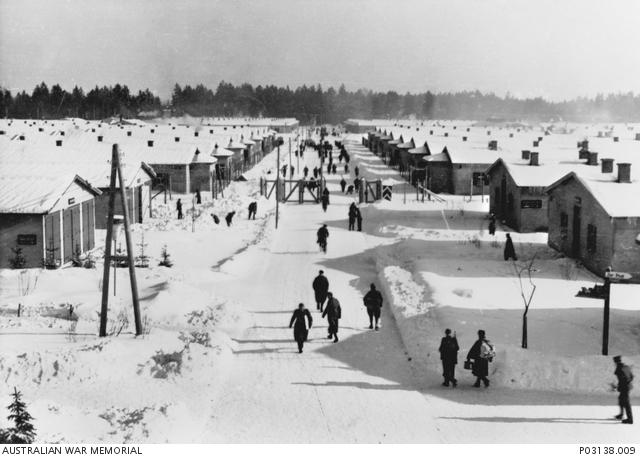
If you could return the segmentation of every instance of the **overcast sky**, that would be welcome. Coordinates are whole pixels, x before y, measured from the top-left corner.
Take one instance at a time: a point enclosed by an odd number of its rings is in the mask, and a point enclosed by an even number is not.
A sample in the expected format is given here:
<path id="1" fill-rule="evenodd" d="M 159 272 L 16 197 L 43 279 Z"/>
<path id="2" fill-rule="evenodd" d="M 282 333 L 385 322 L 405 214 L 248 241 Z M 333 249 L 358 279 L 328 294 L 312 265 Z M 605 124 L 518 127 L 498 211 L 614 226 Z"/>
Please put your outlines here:
<path id="1" fill-rule="evenodd" d="M 39 82 L 58 83 L 69 90 L 75 83 L 85 88 L 119 82 L 136 90 L 147 87 L 165 99 L 175 83 L 216 85 L 220 80 L 293 86 L 318 83 L 337 87 L 343 81 L 348 89 L 367 88 L 402 92 L 473 90 L 561 99 L 601 92 L 640 91 L 640 0 L 193 0 L 0 0 L 0 84 L 13 90 L 30 89 Z"/>

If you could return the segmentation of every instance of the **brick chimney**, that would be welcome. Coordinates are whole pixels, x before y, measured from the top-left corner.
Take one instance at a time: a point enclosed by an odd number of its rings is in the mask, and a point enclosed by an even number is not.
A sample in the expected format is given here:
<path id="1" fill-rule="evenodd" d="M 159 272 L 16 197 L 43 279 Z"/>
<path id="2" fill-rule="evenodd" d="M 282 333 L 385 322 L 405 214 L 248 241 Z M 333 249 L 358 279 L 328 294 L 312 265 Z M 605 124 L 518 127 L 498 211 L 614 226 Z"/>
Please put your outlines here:
<path id="1" fill-rule="evenodd" d="M 514 137 L 514 134 L 513 133 L 509 133 L 509 137 L 512 138 Z"/>
<path id="2" fill-rule="evenodd" d="M 631 163 L 618 163 L 618 182 L 621 183 L 629 183 L 631 182 L 630 171 L 631 167 Z"/>
<path id="3" fill-rule="evenodd" d="M 152 140 L 148 140 L 147 143 L 148 147 L 153 147 L 154 143 L 154 141 Z"/>
<path id="4" fill-rule="evenodd" d="M 527 160 L 531 159 L 530 158 L 530 150 L 522 150 L 522 159 Z"/>
<path id="5" fill-rule="evenodd" d="M 429 135 L 433 135 L 433 130 L 430 130 L 429 133 Z"/>
<path id="6" fill-rule="evenodd" d="M 533 147 L 539 147 L 539 142 L 538 140 L 534 140 L 533 143 Z"/>
<path id="7" fill-rule="evenodd" d="M 131 131 L 127 131 L 127 136 L 132 136 L 132 132 Z"/>
<path id="8" fill-rule="evenodd" d="M 151 134 L 155 133 L 155 129 L 151 128 L 150 131 L 150 133 L 153 133 Z"/>
<path id="9" fill-rule="evenodd" d="M 180 137 L 175 137 L 174 140 L 175 142 L 179 142 L 180 141 Z"/>
<path id="10" fill-rule="evenodd" d="M 579 150 L 579 159 L 584 160 L 582 159 L 587 159 L 588 161 L 589 155 L 589 151 L 586 149 L 583 149 Z"/>
<path id="11" fill-rule="evenodd" d="M 62 145 L 62 141 L 61 139 L 57 139 L 55 142 L 55 143 L 57 147 L 61 147 Z"/>
<path id="12" fill-rule="evenodd" d="M 596 166 L 598 165 L 598 153 L 596 152 L 589 152 L 588 154 L 588 158 L 587 165 Z"/>
<path id="13" fill-rule="evenodd" d="M 198 137 L 199 136 L 199 132 L 195 131 L 194 134 L 195 137 Z"/>
<path id="14" fill-rule="evenodd" d="M 538 166 L 539 164 L 539 152 L 531 152 L 530 155 L 530 165 L 533 166 Z"/>
<path id="15" fill-rule="evenodd" d="M 614 138 L 613 136 L 613 141 L 615 142 L 619 142 L 619 137 L 615 136 Z"/>
<path id="16" fill-rule="evenodd" d="M 487 135 L 490 136 L 491 135 L 491 131 L 487 131 Z"/>
<path id="17" fill-rule="evenodd" d="M 538 139 L 538 140 L 540 143 L 543 139 L 544 138 L 539 136 Z"/>
<path id="18" fill-rule="evenodd" d="M 498 148 L 498 144 L 497 140 L 490 140 L 488 144 L 488 149 L 491 150 L 496 151 Z"/>
<path id="19" fill-rule="evenodd" d="M 209 132 L 211 134 L 213 134 L 213 129 L 210 129 Z"/>
<path id="20" fill-rule="evenodd" d="M 467 141 L 467 137 L 465 136 L 463 136 L 462 139 L 463 142 L 466 142 Z"/>
<path id="21" fill-rule="evenodd" d="M 612 173 L 613 171 L 613 167 L 614 159 L 610 158 L 604 158 L 602 159 L 601 160 L 601 169 L 602 173 Z"/>
<path id="22" fill-rule="evenodd" d="M 103 141 L 103 137 L 104 136 L 101 135 L 97 136 L 97 140 L 98 142 L 102 142 Z"/>

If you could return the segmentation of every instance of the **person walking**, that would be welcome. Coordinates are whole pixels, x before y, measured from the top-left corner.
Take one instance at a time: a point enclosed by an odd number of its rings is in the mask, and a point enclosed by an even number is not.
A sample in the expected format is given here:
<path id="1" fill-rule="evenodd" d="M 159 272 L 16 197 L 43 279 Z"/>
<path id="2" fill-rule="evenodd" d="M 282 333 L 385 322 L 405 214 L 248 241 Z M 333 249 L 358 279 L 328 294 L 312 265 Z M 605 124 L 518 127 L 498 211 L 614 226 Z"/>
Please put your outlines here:
<path id="1" fill-rule="evenodd" d="M 517 261 L 517 258 L 514 247 L 513 242 L 509 233 L 507 233 L 506 236 L 506 241 L 504 251 L 504 260 L 507 261 L 510 259 Z"/>
<path id="2" fill-rule="evenodd" d="M 313 319 L 309 310 L 305 308 L 303 303 L 299 303 L 298 309 L 294 310 L 293 314 L 290 321 L 289 328 L 294 328 L 294 339 L 297 343 L 299 353 L 303 352 L 304 343 L 308 338 L 308 332 L 312 327 Z"/>
<path id="3" fill-rule="evenodd" d="M 359 176 L 359 167 L 357 166 L 355 166 L 354 173 L 355 173 L 355 177 L 358 178 Z"/>
<path id="4" fill-rule="evenodd" d="M 340 185 L 341 189 L 341 190 L 344 194 L 346 187 L 347 183 L 344 178 L 345 177 L 341 177 Z"/>
<path id="5" fill-rule="evenodd" d="M 322 192 L 321 200 L 322 204 L 323 211 L 327 212 L 327 208 L 329 204 L 329 194 L 330 196 L 328 189 L 325 187 Z"/>
<path id="6" fill-rule="evenodd" d="M 442 362 L 444 382 L 442 384 L 443 386 L 447 386 L 451 383 L 454 388 L 457 386 L 457 381 L 455 377 L 455 367 L 457 363 L 457 356 L 459 349 L 459 347 L 455 333 L 451 337 L 451 329 L 445 329 L 445 336 L 441 339 L 441 343 L 439 348 L 440 358 Z"/>
<path id="7" fill-rule="evenodd" d="M 331 173 L 332 163 L 330 162 L 328 162 L 327 167 L 327 175 L 329 175 Z"/>
<path id="8" fill-rule="evenodd" d="M 344 168 L 344 173 L 347 174 L 349 173 L 349 167 L 347 163 L 345 163 Z"/>
<path id="9" fill-rule="evenodd" d="M 255 220 L 256 215 L 257 211 L 257 202 L 253 201 L 249 204 L 248 209 L 248 219 L 251 220 L 251 219 Z"/>
<path id="10" fill-rule="evenodd" d="M 317 179 L 318 177 L 318 167 L 314 167 L 313 171 L 313 175 L 314 179 Z"/>
<path id="11" fill-rule="evenodd" d="M 351 231 L 355 230 L 355 224 L 357 211 L 356 213 L 357 206 L 352 202 L 349 207 L 348 216 L 348 221 L 349 223 L 348 230 Z"/>
<path id="12" fill-rule="evenodd" d="M 327 297 L 327 304 L 323 313 L 322 312 L 322 317 L 327 317 L 328 325 L 328 334 L 327 339 L 334 338 L 334 343 L 338 342 L 338 337 L 339 321 L 341 317 L 341 307 L 339 302 L 337 298 L 335 298 L 331 292 L 328 292 Z"/>
<path id="13" fill-rule="evenodd" d="M 490 215 L 490 219 L 488 227 L 490 236 L 491 235 L 495 235 L 496 225 L 496 218 L 494 214 L 493 213 Z"/>
<path id="14" fill-rule="evenodd" d="M 383 299 L 382 295 L 376 288 L 375 284 L 373 282 L 370 286 L 370 289 L 364 297 L 363 301 L 366 308 L 369 319 L 369 329 L 374 329 L 374 318 L 375 320 L 375 331 L 379 330 L 379 321 L 381 313 L 381 309 L 383 304 Z"/>
<path id="15" fill-rule="evenodd" d="M 181 199 L 178 199 L 176 204 L 177 216 L 178 220 L 183 219 L 183 217 L 182 204 Z"/>
<path id="16" fill-rule="evenodd" d="M 355 209 L 356 209 L 356 213 L 357 231 L 360 232 L 362 231 L 362 220 L 363 220 L 361 212 L 359 208 L 359 207 L 356 206 Z"/>
<path id="17" fill-rule="evenodd" d="M 337 168 L 336 164 L 333 164 L 331 170 L 332 170 L 332 174 L 336 174 L 337 172 Z"/>
<path id="18" fill-rule="evenodd" d="M 303 169 L 304 178 L 306 179 L 308 175 L 309 171 L 309 169 L 306 165 Z"/>
<path id="19" fill-rule="evenodd" d="M 625 364 L 621 361 L 621 356 L 615 356 L 613 360 L 616 366 L 614 374 L 616 375 L 618 382 L 615 388 L 619 392 L 618 401 L 620 409 L 620 414 L 614 417 L 620 421 L 621 419 L 623 424 L 633 424 L 633 419 L 630 401 L 630 393 L 632 386 L 633 374 L 630 367 Z M 623 419 L 625 412 L 627 418 Z"/>
<path id="20" fill-rule="evenodd" d="M 324 275 L 324 271 L 320 269 L 318 276 L 316 276 L 312 283 L 317 308 L 321 313 L 323 310 L 324 301 L 326 300 L 329 288 L 329 283 L 328 279 Z"/>
<path id="21" fill-rule="evenodd" d="M 480 383 L 483 382 L 485 387 L 489 386 L 490 382 L 488 378 L 489 361 L 490 363 L 495 355 L 494 346 L 486 339 L 485 330 L 478 330 L 478 339 L 472 346 L 467 355 L 467 361 L 473 360 L 472 373 L 477 378 L 474 387 L 480 387 Z"/>
<path id="22" fill-rule="evenodd" d="M 282 167 L 282 172 L 283 178 L 285 178 L 286 180 L 287 166 L 285 163 Z"/>
<path id="23" fill-rule="evenodd" d="M 295 170 L 295 168 L 292 164 L 290 167 L 290 178 L 293 179 Z"/>
<path id="24" fill-rule="evenodd" d="M 322 227 L 318 229 L 317 234 L 317 242 L 322 250 L 325 254 L 327 251 L 327 239 L 329 236 L 329 234 L 326 223 L 325 225 L 324 223 Z"/>
<path id="25" fill-rule="evenodd" d="M 196 204 L 201 204 L 201 193 L 199 187 L 197 190 L 196 188 L 195 196 L 196 200 Z"/>

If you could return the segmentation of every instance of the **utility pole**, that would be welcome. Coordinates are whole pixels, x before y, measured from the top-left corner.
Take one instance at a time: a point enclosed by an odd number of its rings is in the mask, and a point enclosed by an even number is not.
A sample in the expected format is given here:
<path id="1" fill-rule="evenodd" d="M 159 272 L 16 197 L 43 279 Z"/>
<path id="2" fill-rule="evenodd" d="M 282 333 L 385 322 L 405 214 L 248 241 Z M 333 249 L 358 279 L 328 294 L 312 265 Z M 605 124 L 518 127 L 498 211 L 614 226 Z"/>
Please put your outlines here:
<path id="1" fill-rule="evenodd" d="M 135 263 L 133 253 L 133 244 L 131 239 L 128 202 L 126 196 L 126 189 L 120 161 L 120 154 L 118 145 L 114 143 L 112 152 L 109 204 L 107 230 L 107 236 L 105 246 L 105 254 L 103 276 L 102 295 L 99 337 L 105 337 L 107 332 L 108 294 L 110 263 L 112 258 L 111 249 L 114 220 L 114 209 L 116 189 L 116 175 L 118 179 L 120 195 L 124 216 L 124 225 L 132 299 L 134 312 L 135 328 L 136 335 L 141 335 L 143 330 L 141 320 L 136 276 L 135 271 Z"/>
<path id="2" fill-rule="evenodd" d="M 602 355 L 608 355 L 609 333 L 610 309 L 610 299 L 611 281 L 609 277 L 605 277 L 604 290 L 604 305 L 603 320 Z"/>
<path id="3" fill-rule="evenodd" d="M 276 205 L 275 224 L 275 228 L 278 229 L 279 209 L 280 188 L 279 184 L 280 178 L 279 179 L 280 173 L 280 146 L 278 143 L 277 149 L 277 153 L 276 174 Z"/>

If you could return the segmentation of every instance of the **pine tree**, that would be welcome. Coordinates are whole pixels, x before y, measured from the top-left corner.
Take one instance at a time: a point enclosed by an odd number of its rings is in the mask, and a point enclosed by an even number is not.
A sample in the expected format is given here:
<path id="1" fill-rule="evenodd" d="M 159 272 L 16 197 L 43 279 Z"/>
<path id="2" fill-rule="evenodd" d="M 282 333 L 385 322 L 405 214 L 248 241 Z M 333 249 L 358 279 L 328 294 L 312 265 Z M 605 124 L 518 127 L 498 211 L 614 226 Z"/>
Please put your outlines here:
<path id="1" fill-rule="evenodd" d="M 139 254 L 136 259 L 136 267 L 146 268 L 149 267 L 149 256 L 146 255 L 146 246 L 148 245 L 145 241 L 145 235 L 144 230 L 141 234 L 141 241 L 137 244 L 139 248 Z"/>
<path id="2" fill-rule="evenodd" d="M 161 256 L 162 258 L 159 264 L 160 266 L 171 267 L 172 267 L 173 263 L 167 250 L 167 246 L 165 244 L 162 249 Z"/>
<path id="3" fill-rule="evenodd" d="M 9 440 L 10 443 L 32 443 L 36 437 L 35 432 L 35 428 L 31 422 L 33 418 L 26 409 L 26 405 L 21 398 L 22 394 L 14 386 L 13 402 L 7 407 L 11 414 L 6 418 L 13 421 L 15 426 L 8 430 Z"/>

